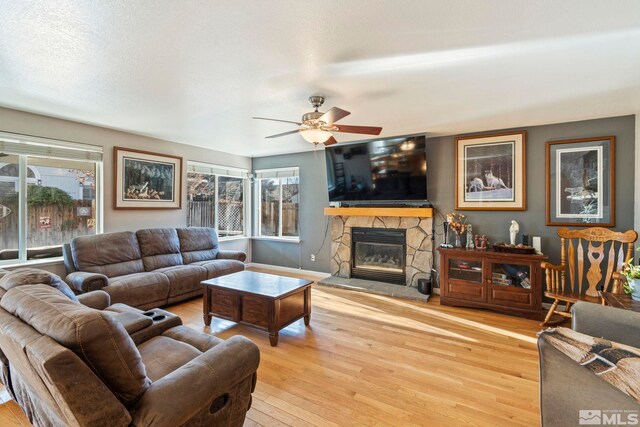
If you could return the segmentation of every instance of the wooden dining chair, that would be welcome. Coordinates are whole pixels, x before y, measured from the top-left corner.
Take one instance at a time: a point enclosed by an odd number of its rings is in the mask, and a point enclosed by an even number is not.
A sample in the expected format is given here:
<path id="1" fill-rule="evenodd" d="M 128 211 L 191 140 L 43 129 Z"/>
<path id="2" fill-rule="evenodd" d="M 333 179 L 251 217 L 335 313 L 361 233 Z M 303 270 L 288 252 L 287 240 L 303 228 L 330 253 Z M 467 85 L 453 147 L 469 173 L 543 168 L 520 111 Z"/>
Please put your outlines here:
<path id="1" fill-rule="evenodd" d="M 546 262 L 542 262 L 541 267 L 545 271 L 546 287 L 545 296 L 553 299 L 552 305 L 548 312 L 542 325 L 547 326 L 560 323 L 571 316 L 570 309 L 572 304 L 578 301 L 601 303 L 599 291 L 618 293 L 623 293 L 623 288 L 620 271 L 624 262 L 633 257 L 633 244 L 637 239 L 638 235 L 635 231 L 617 232 L 606 228 L 596 227 L 581 229 L 569 229 L 563 226 L 557 232 L 561 242 L 561 265 L 556 265 Z M 565 307 L 563 311 L 558 310 L 559 303 L 564 303 Z M 551 320 L 554 314 L 562 317 Z"/>

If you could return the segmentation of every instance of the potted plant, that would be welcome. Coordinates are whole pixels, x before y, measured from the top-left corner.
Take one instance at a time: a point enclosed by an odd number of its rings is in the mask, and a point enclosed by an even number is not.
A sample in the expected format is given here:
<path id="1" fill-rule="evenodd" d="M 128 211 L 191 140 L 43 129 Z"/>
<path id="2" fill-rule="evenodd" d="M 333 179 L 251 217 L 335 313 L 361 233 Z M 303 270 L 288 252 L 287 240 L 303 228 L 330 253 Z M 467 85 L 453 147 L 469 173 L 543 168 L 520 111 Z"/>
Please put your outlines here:
<path id="1" fill-rule="evenodd" d="M 627 280 L 624 284 L 624 289 L 625 293 L 630 294 L 633 300 L 640 301 L 640 265 L 633 265 L 633 257 L 624 263 L 620 273 L 625 276 Z M 636 250 L 640 251 L 640 247 Z"/>

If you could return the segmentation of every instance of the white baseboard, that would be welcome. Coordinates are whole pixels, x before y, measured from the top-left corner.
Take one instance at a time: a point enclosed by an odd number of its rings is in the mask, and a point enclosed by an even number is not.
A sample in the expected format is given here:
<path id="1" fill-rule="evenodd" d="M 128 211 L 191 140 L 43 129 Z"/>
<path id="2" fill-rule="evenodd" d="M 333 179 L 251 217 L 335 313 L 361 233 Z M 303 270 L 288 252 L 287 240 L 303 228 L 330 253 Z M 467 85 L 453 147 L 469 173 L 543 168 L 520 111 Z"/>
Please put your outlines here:
<path id="1" fill-rule="evenodd" d="M 254 267 L 268 269 L 276 271 L 280 271 L 290 273 L 298 273 L 306 275 L 311 277 L 317 280 L 320 280 L 330 276 L 332 276 L 328 273 L 320 272 L 316 271 L 294 268 L 258 263 L 247 263 L 246 266 L 249 267 Z"/>

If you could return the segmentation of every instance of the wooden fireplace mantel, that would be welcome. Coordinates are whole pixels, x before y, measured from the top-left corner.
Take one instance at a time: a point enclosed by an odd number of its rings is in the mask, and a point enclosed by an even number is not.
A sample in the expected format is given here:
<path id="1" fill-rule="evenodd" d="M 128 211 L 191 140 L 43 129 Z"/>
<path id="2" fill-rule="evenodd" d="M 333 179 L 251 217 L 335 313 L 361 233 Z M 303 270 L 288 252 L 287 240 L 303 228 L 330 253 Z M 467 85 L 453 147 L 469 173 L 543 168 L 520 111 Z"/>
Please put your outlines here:
<path id="1" fill-rule="evenodd" d="M 329 207 L 324 209 L 324 216 L 354 216 L 377 217 L 408 217 L 429 218 L 433 217 L 433 208 L 387 208 L 365 207 Z"/>

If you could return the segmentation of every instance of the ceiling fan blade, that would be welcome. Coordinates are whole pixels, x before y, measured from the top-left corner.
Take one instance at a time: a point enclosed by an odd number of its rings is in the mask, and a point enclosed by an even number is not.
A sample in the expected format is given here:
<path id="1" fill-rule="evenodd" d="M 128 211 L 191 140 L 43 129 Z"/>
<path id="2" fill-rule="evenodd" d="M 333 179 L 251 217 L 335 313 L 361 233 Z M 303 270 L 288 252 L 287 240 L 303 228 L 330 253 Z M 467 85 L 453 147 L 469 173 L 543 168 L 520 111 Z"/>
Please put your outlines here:
<path id="1" fill-rule="evenodd" d="M 322 121 L 328 124 L 332 124 L 351 114 L 351 113 L 345 110 L 335 107 L 333 107 L 322 115 L 318 120 Z"/>
<path id="2" fill-rule="evenodd" d="M 359 134 L 380 135 L 382 128 L 380 127 L 363 126 L 349 125 L 334 125 L 337 129 L 333 132 L 354 133 Z"/>
<path id="3" fill-rule="evenodd" d="M 328 146 L 332 145 L 337 144 L 338 141 L 332 136 L 328 139 L 328 140 L 324 142 L 325 147 L 326 146 Z"/>
<path id="4" fill-rule="evenodd" d="M 276 119 L 259 117 L 251 117 L 254 119 L 264 120 L 271 121 L 275 121 L 279 122 L 290 123 L 295 124 L 299 126 L 303 124 L 301 122 L 297 122 L 285 120 Z"/>
<path id="5" fill-rule="evenodd" d="M 298 130 L 292 130 L 294 131 L 290 131 L 272 135 L 264 137 L 266 138 L 276 138 L 297 133 L 300 131 Z"/>

